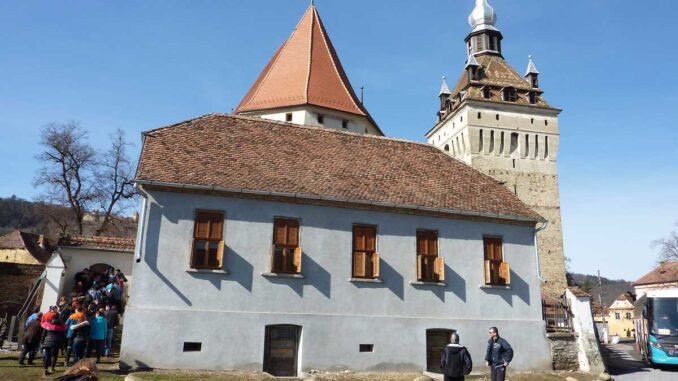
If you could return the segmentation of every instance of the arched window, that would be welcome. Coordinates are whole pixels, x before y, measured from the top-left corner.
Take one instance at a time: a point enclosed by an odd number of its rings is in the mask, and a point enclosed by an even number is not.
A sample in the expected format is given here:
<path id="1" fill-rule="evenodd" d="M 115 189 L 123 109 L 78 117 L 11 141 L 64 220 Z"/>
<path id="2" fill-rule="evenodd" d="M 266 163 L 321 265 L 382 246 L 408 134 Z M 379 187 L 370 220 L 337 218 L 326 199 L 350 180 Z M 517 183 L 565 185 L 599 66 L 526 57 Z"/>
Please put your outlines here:
<path id="1" fill-rule="evenodd" d="M 494 130 L 491 130 L 490 135 L 489 149 L 489 153 L 493 153 L 494 151 L 495 141 L 494 143 L 495 135 Z"/>
<path id="2" fill-rule="evenodd" d="M 513 154 L 518 149 L 519 141 L 519 137 L 518 133 L 511 133 L 510 150 L 510 154 Z"/>
<path id="3" fill-rule="evenodd" d="M 545 136 L 545 159 L 548 159 L 549 157 L 549 143 L 548 136 Z"/>
<path id="4" fill-rule="evenodd" d="M 444 151 L 449 152 L 450 150 L 449 144 L 446 144 L 444 147 Z"/>
<path id="5" fill-rule="evenodd" d="M 524 156 L 525 158 L 529 157 L 529 134 L 525 134 L 525 145 L 523 158 Z"/>
<path id="6" fill-rule="evenodd" d="M 504 149 L 505 141 L 504 143 L 505 136 L 503 130 L 500 135 L 500 142 L 499 153 L 502 154 L 504 153 Z"/>
<path id="7" fill-rule="evenodd" d="M 535 138 L 534 136 L 535 142 L 535 150 L 533 154 L 534 158 L 538 158 L 539 152 L 539 142 L 538 135 L 535 134 Z"/>
<path id="8" fill-rule="evenodd" d="M 479 153 L 483 153 L 484 147 L 484 138 L 483 134 L 484 132 L 481 128 L 479 131 L 479 147 L 478 151 Z"/>
<path id="9" fill-rule="evenodd" d="M 517 100 L 517 92 L 515 88 L 513 87 L 507 87 L 503 89 L 503 100 L 509 102 L 516 102 Z"/>

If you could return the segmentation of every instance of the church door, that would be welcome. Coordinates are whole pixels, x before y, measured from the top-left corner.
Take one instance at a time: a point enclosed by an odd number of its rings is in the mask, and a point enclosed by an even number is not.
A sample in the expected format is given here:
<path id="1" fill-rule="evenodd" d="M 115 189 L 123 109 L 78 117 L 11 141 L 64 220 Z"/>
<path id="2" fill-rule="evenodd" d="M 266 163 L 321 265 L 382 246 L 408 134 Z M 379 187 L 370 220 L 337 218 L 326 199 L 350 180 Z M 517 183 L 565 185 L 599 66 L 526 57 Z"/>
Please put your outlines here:
<path id="1" fill-rule="evenodd" d="M 264 371 L 276 377 L 297 377 L 298 352 L 301 328 L 302 327 L 294 325 L 272 325 L 266 327 Z"/>

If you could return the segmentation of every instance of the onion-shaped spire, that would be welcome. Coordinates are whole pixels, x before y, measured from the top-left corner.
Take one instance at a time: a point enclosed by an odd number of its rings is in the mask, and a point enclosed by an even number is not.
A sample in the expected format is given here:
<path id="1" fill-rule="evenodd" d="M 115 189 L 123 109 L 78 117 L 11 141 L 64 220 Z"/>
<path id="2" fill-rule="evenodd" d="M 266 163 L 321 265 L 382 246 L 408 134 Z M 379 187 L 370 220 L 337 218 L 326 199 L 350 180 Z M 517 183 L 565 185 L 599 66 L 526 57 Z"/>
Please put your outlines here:
<path id="1" fill-rule="evenodd" d="M 494 9 L 488 4 L 487 0 L 476 0 L 476 4 L 474 9 L 468 17 L 468 21 L 470 25 L 474 32 L 482 30 L 489 30 L 498 31 L 495 27 L 496 22 L 497 18 Z"/>

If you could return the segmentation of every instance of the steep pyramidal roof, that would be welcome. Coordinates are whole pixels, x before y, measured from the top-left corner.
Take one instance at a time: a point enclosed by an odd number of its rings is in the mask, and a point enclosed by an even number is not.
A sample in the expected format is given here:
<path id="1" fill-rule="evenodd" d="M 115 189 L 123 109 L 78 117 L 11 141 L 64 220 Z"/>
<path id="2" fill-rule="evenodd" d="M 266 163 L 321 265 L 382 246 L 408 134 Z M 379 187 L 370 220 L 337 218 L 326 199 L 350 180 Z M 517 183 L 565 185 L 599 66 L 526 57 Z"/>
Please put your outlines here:
<path id="1" fill-rule="evenodd" d="M 361 104 L 352 88 L 319 16 L 315 6 L 311 4 L 288 39 L 279 49 L 261 73 L 252 87 L 245 96 L 235 111 L 236 115 L 244 112 L 302 105 L 312 105 L 341 111 L 366 117 L 373 122 L 367 111 Z"/>

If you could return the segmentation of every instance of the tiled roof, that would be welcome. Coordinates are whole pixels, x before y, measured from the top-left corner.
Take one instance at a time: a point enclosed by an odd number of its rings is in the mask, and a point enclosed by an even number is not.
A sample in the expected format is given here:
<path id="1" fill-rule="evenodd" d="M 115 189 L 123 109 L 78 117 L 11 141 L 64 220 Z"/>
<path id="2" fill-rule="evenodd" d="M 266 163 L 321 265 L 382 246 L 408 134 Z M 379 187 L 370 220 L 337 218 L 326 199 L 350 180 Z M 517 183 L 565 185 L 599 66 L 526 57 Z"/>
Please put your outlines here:
<path id="1" fill-rule="evenodd" d="M 235 114 L 252 111 L 302 105 L 313 105 L 341 111 L 366 117 L 376 126 L 370 115 L 357 98 L 325 29 L 315 6 L 311 5 L 307 10 L 291 35 L 274 55 L 236 109 Z"/>
<path id="2" fill-rule="evenodd" d="M 15 229 L 14 231 L 5 235 L 0 237 L 0 249 L 25 249 L 38 261 L 43 264 L 50 258 L 50 253 L 39 245 L 39 235 L 20 231 Z"/>
<path id="3" fill-rule="evenodd" d="M 444 213 L 473 214 L 487 217 L 537 221 L 543 219 L 495 179 L 486 175 L 430 145 L 396 139 L 358 134 L 336 130 L 296 125 L 248 117 L 210 114 L 198 118 L 155 130 L 146 133 L 136 179 L 140 184 L 185 184 L 225 191 L 246 191 L 266 194 L 271 192 L 300 198 L 331 199 L 339 202 L 368 204 L 411 209 L 432 209 Z"/>
<path id="4" fill-rule="evenodd" d="M 678 282 L 678 261 L 669 261 L 665 262 L 661 262 L 660 265 L 634 282 L 634 286 L 645 285 L 650 284 L 663 283 Z"/>
<path id="5" fill-rule="evenodd" d="M 571 286 L 572 287 L 568 287 L 568 288 L 573 295 L 577 297 L 590 297 L 590 294 L 586 292 L 580 288 L 579 287 Z"/>
<path id="6" fill-rule="evenodd" d="M 135 246 L 135 241 L 133 238 L 117 237 L 91 236 L 86 236 L 74 235 L 72 236 L 67 236 L 59 238 L 59 246 L 66 247 L 75 247 L 93 249 L 127 251 L 133 251 Z"/>
<path id="7" fill-rule="evenodd" d="M 535 91 L 528 81 L 524 78 L 500 56 L 486 54 L 475 57 L 482 68 L 482 75 L 479 81 L 470 81 L 465 69 L 450 96 L 453 98 L 462 91 L 465 91 L 465 99 L 488 100 L 483 97 L 482 92 L 482 88 L 487 85 L 491 87 L 491 94 L 490 101 L 503 102 L 501 96 L 500 89 L 507 87 L 515 87 L 518 91 L 518 98 L 516 102 L 511 103 L 550 108 L 548 103 L 544 100 L 538 90 L 537 104 L 530 104 L 528 100 L 524 95 L 527 91 Z"/>

